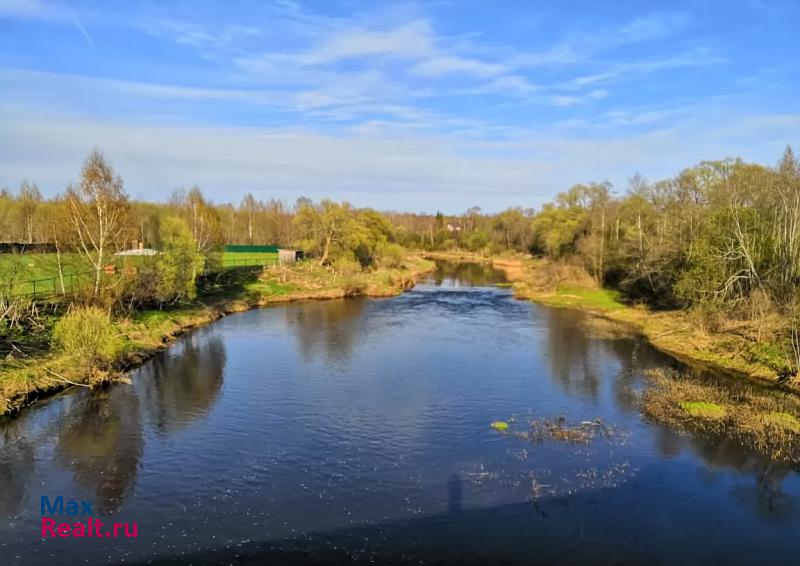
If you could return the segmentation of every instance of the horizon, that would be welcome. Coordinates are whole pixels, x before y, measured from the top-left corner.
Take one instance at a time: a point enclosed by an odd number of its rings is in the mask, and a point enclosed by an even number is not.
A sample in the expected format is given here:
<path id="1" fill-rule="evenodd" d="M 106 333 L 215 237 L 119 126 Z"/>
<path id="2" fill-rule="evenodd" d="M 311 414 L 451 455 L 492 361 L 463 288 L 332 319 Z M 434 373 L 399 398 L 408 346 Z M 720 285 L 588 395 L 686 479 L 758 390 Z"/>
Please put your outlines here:
<path id="1" fill-rule="evenodd" d="M 474 205 L 491 214 L 509 207 L 537 208 L 574 184 L 609 180 L 620 193 L 635 173 L 656 181 L 704 160 L 734 157 L 773 166 L 787 145 L 800 146 L 800 58 L 792 27 L 800 12 L 793 3 L 738 2 L 721 7 L 674 3 L 668 8 L 621 2 L 612 9 L 585 2 L 578 8 L 508 2 L 491 9 L 479 3 L 401 3 L 353 8 L 351 3 L 280 2 L 269 5 L 210 3 L 140 3 L 127 15 L 97 3 L 8 0 L 0 4 L 0 104 L 5 118 L 0 123 L 0 185 L 14 191 L 25 177 L 50 198 L 78 178 L 83 161 L 94 146 L 102 150 L 134 199 L 164 201 L 173 190 L 197 185 L 216 203 L 238 203 L 245 194 L 292 203 L 298 198 L 345 200 L 356 206 L 388 211 L 458 214 Z"/>

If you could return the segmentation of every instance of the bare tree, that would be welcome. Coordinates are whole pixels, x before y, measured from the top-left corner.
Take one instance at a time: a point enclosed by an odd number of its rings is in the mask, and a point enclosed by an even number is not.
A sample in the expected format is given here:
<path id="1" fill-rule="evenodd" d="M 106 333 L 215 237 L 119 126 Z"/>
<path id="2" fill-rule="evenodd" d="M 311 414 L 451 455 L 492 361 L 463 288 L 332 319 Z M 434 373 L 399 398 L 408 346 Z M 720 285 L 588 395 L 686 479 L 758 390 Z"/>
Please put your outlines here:
<path id="1" fill-rule="evenodd" d="M 36 184 L 30 184 L 26 178 L 22 183 L 20 187 L 18 198 L 20 213 L 24 231 L 28 244 L 33 243 L 33 235 L 34 221 L 37 210 L 42 200 L 42 196 Z"/>
<path id="2" fill-rule="evenodd" d="M 121 235 L 128 210 L 128 197 L 124 190 L 121 178 L 114 175 L 113 169 L 105 160 L 101 152 L 95 149 L 88 157 L 82 170 L 80 183 L 78 187 L 71 186 L 67 188 L 67 195 L 73 226 L 80 250 L 95 269 L 94 295 L 98 296 L 102 273 L 106 262 Z"/>
<path id="3" fill-rule="evenodd" d="M 254 244 L 254 227 L 257 213 L 260 207 L 258 202 L 251 193 L 247 193 L 243 199 L 240 206 L 240 212 L 244 217 L 247 223 L 247 240 L 249 244 Z"/>

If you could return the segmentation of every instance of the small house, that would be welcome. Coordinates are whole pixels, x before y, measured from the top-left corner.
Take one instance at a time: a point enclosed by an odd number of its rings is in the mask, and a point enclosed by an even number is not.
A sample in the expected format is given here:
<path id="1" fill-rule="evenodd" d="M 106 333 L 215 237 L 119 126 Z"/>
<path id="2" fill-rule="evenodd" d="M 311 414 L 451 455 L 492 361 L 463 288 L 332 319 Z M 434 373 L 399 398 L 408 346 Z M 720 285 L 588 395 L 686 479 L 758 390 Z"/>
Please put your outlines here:
<path id="1" fill-rule="evenodd" d="M 289 265 L 294 263 L 303 257 L 303 252 L 299 250 L 289 249 L 284 249 L 282 248 L 278 250 L 279 265 Z"/>

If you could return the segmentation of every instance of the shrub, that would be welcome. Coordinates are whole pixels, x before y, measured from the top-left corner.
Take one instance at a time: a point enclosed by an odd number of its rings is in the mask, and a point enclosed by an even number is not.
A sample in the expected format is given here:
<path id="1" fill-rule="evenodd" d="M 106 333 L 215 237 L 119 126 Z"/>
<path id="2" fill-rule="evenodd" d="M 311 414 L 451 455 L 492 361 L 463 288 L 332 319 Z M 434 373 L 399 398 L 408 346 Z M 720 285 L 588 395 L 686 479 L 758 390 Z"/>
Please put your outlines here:
<path id="1" fill-rule="evenodd" d="M 403 267 L 403 261 L 405 254 L 404 248 L 398 244 L 386 242 L 382 242 L 377 249 L 377 261 L 379 266 L 394 269 Z"/>
<path id="2" fill-rule="evenodd" d="M 362 272 L 361 264 L 351 256 L 343 255 L 331 263 L 336 274 L 344 277 L 356 275 Z"/>
<path id="3" fill-rule="evenodd" d="M 96 307 L 78 307 L 72 309 L 56 323 L 53 333 L 53 345 L 63 351 L 74 357 L 79 367 L 90 376 L 109 366 L 113 359 L 116 351 L 115 330 L 106 312 Z"/>

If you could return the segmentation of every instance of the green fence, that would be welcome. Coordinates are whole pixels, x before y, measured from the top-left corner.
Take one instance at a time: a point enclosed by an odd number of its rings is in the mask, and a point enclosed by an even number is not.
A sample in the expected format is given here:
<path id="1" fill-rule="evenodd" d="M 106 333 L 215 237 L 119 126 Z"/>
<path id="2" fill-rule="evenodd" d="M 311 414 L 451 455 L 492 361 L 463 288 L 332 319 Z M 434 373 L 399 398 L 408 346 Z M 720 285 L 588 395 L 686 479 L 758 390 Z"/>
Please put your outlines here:
<path id="1" fill-rule="evenodd" d="M 279 264 L 279 258 L 277 257 L 251 258 L 244 258 L 240 259 L 236 258 L 224 257 L 222 261 L 222 265 L 223 269 L 235 268 L 236 267 L 259 266 L 273 266 Z"/>
<path id="2" fill-rule="evenodd" d="M 225 245 L 225 252 L 232 253 L 273 253 L 277 254 L 280 246 L 274 245 L 254 245 L 232 244 Z"/>
<path id="3" fill-rule="evenodd" d="M 77 292 L 84 286 L 94 284 L 95 272 L 93 271 L 80 272 L 64 274 L 63 278 L 57 275 L 45 278 L 15 282 L 8 291 L 10 295 L 23 296 L 29 296 L 35 300 L 64 295 L 71 295 Z"/>

